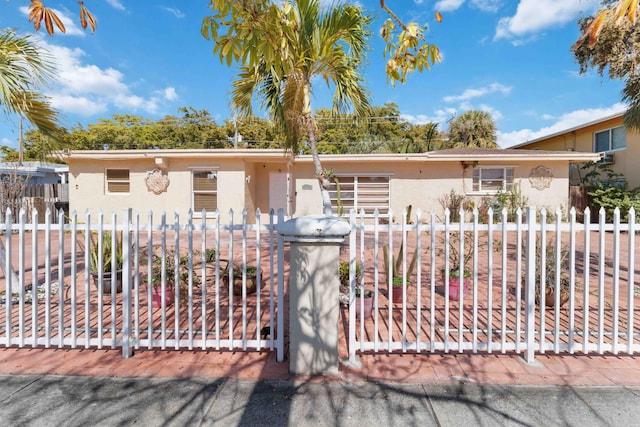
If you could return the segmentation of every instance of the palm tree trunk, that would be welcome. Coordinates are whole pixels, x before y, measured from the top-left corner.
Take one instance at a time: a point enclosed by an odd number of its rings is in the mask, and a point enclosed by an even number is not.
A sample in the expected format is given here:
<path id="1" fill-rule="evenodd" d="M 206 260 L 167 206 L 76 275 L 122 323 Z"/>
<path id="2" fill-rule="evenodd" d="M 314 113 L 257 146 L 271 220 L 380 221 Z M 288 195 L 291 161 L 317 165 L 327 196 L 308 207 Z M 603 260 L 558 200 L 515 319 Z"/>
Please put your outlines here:
<path id="1" fill-rule="evenodd" d="M 331 201 L 328 190 L 330 182 L 326 177 L 319 158 L 315 133 L 314 119 L 310 112 L 303 115 L 304 125 L 306 130 L 310 145 L 315 172 L 318 179 L 320 188 L 323 208 L 323 214 L 328 216 L 332 215 Z"/>

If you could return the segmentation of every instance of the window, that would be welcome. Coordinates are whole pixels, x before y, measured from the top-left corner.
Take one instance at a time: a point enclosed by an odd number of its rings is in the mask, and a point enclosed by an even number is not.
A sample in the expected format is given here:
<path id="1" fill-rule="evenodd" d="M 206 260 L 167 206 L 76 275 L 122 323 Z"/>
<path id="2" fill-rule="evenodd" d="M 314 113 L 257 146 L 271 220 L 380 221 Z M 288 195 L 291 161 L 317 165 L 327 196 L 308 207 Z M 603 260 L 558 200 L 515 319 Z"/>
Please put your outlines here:
<path id="1" fill-rule="evenodd" d="M 355 209 L 359 213 L 363 208 L 366 216 L 372 216 L 376 208 L 381 215 L 388 215 L 390 195 L 389 176 L 362 176 L 336 175 L 339 181 L 340 187 L 340 200 L 343 215 L 348 215 L 351 209 Z M 334 212 L 338 213 L 338 188 L 334 182 L 329 191 L 331 202 Z"/>
<path id="2" fill-rule="evenodd" d="M 130 177 L 128 169 L 106 169 L 106 187 L 107 193 L 130 193 Z"/>
<path id="3" fill-rule="evenodd" d="M 513 167 L 505 167 L 503 168 L 475 168 L 473 171 L 473 192 L 494 193 L 500 191 L 513 191 Z"/>
<path id="4" fill-rule="evenodd" d="M 214 212 L 217 208 L 217 173 L 214 171 L 207 170 L 205 171 L 195 171 L 192 173 L 193 205 L 193 210 L 195 214 L 199 214 L 204 209 L 208 212 Z"/>
<path id="5" fill-rule="evenodd" d="M 594 152 L 603 152 L 622 149 L 626 148 L 626 129 L 622 126 L 595 133 L 594 136 Z"/>

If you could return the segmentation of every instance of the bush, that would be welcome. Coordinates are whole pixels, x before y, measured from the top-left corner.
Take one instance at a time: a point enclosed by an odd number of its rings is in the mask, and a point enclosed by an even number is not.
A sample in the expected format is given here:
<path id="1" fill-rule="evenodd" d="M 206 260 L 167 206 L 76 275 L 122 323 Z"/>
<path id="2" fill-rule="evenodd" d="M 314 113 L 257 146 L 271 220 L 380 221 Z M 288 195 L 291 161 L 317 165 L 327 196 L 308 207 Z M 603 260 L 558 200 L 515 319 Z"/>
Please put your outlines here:
<path id="1" fill-rule="evenodd" d="M 583 184 L 587 189 L 587 193 L 589 197 L 589 204 L 592 209 L 592 218 L 597 219 L 597 213 L 601 207 L 605 210 L 607 222 L 612 222 L 614 213 L 616 207 L 620 208 L 620 219 L 624 222 L 628 221 L 628 212 L 632 206 L 637 212 L 640 208 L 640 187 L 630 189 L 627 181 L 623 174 L 611 170 L 608 166 L 593 162 L 583 165 L 583 169 L 588 171 L 583 180 Z"/>

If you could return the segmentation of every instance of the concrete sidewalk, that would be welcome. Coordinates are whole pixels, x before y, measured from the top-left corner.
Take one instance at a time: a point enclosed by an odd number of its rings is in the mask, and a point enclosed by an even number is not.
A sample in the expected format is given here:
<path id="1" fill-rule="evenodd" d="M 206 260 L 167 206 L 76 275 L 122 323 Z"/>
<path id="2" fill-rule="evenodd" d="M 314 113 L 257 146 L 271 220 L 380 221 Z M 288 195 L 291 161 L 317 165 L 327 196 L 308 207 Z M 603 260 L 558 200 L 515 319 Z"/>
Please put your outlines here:
<path id="1" fill-rule="evenodd" d="M 640 387 L 596 387 L 487 385 L 471 384 L 436 385 L 380 383 L 261 381 L 218 379 L 167 379 L 13 375 L 0 377 L 0 424 L 6 426 L 103 426 L 126 425 L 149 426 L 308 426 L 395 426 L 526 425 L 537 426 L 569 425 L 573 426 L 640 425 Z"/>

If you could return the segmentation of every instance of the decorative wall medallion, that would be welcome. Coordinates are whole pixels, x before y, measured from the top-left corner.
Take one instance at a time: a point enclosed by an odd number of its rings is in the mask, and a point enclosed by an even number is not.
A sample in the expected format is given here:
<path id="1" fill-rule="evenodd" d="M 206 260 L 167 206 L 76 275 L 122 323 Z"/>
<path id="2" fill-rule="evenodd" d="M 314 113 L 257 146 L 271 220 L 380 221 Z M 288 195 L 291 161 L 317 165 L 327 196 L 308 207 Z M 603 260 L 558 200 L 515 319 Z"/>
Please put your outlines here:
<path id="1" fill-rule="evenodd" d="M 148 171 L 146 176 L 145 181 L 148 191 L 152 192 L 157 195 L 167 191 L 170 181 L 168 177 L 162 173 L 161 169 L 155 169 L 152 171 Z"/>
<path id="2" fill-rule="evenodd" d="M 533 188 L 539 190 L 543 190 L 550 187 L 550 185 L 553 180 L 553 174 L 551 171 L 551 169 L 543 166 L 539 166 L 532 169 L 529 176 L 529 180 Z"/>

